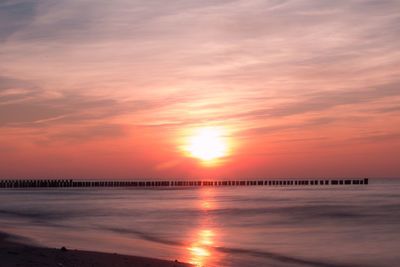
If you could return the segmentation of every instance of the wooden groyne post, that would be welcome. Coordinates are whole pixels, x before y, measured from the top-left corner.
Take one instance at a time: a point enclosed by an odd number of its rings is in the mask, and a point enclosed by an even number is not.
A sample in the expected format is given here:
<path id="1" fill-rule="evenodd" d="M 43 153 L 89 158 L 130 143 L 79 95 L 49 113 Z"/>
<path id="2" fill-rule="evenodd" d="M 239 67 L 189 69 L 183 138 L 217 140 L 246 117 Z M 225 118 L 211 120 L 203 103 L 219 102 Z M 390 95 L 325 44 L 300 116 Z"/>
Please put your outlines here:
<path id="1" fill-rule="evenodd" d="M 247 180 L 200 180 L 196 181 L 172 180 L 129 180 L 125 181 L 111 180 L 84 180 L 62 179 L 46 179 L 0 180 L 0 188 L 69 188 L 92 187 L 130 187 L 147 188 L 170 187 L 205 187 L 228 186 L 267 186 L 274 187 L 297 186 L 319 186 L 364 185 L 368 185 L 370 179 L 366 178 L 360 179 L 269 179 Z"/>

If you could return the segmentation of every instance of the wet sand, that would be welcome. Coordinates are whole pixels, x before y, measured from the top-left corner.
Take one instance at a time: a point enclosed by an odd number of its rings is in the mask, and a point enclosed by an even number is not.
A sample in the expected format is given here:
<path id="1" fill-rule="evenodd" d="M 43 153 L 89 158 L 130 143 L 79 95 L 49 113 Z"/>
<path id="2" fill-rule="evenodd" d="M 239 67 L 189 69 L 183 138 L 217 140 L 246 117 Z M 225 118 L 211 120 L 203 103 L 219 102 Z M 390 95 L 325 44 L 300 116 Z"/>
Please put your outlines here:
<path id="1" fill-rule="evenodd" d="M 105 253 L 58 248 L 46 248 L 23 243 L 23 239 L 19 240 L 13 236 L 0 232 L 0 267 L 43 267 L 47 266 L 60 267 L 131 267 L 185 267 L 193 265 L 173 261 L 169 261 L 151 258 L 123 255 L 112 253 Z"/>

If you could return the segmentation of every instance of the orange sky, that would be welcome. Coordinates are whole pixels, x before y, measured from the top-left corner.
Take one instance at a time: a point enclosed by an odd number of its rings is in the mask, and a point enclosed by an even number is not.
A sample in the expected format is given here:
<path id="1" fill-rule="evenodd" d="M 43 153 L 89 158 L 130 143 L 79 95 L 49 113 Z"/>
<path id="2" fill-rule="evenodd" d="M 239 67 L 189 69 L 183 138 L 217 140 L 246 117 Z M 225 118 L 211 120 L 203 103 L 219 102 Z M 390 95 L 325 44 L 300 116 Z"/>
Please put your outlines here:
<path id="1" fill-rule="evenodd" d="M 167 5 L 160 1 L 94 1 L 6 0 L 0 4 L 0 178 L 69 177 L 73 178 L 236 177 L 298 177 L 345 176 L 400 177 L 400 75 L 400 5 L 399 1 L 211 1 L 170 1 Z M 223 138 L 229 142 L 229 152 L 214 164 L 206 164 L 181 150 L 193 132 L 204 127 L 215 127 L 223 130 Z"/>

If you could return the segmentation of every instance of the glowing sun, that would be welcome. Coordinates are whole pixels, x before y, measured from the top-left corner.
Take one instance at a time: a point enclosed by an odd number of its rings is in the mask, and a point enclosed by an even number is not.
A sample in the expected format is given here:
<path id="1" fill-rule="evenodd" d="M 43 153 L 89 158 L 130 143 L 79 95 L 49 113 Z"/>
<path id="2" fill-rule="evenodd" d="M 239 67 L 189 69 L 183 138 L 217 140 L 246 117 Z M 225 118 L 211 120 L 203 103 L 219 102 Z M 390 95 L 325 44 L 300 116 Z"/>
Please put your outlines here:
<path id="1" fill-rule="evenodd" d="M 203 161 L 211 161 L 223 157 L 227 155 L 227 144 L 226 140 L 223 135 L 221 129 L 214 127 L 208 127 L 204 128 L 200 128 L 189 138 L 187 147 L 186 148 L 187 152 L 189 152 L 190 156 L 197 158 Z"/>

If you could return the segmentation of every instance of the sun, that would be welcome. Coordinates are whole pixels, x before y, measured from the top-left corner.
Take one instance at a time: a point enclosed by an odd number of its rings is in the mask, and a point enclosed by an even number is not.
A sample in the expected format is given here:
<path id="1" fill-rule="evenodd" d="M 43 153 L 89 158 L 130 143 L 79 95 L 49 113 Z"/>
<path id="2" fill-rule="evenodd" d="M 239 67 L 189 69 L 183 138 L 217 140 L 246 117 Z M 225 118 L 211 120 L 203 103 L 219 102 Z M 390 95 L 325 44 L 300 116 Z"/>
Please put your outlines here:
<path id="1" fill-rule="evenodd" d="M 206 162 L 215 160 L 222 157 L 226 156 L 228 151 L 227 146 L 226 138 L 225 138 L 221 129 L 216 127 L 206 127 L 197 129 L 192 136 L 188 139 L 188 143 L 186 149 L 189 153 L 191 157 L 197 158 L 201 160 Z"/>

